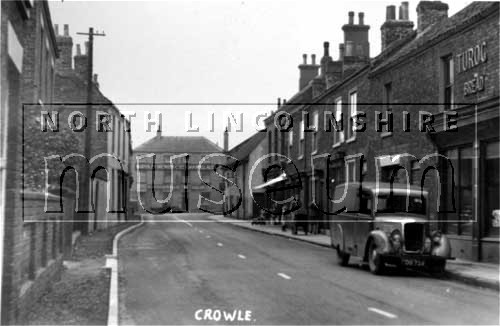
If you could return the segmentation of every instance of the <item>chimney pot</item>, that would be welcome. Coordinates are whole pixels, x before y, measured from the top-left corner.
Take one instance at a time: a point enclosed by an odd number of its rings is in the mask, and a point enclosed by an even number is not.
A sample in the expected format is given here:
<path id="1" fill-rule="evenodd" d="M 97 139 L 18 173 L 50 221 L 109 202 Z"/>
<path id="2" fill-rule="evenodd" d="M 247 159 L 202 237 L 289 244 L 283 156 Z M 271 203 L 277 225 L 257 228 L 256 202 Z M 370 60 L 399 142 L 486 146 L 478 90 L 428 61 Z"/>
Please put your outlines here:
<path id="1" fill-rule="evenodd" d="M 87 40 L 85 43 L 85 54 L 87 55 L 89 52 L 89 43 Z"/>
<path id="2" fill-rule="evenodd" d="M 76 55 L 79 56 L 81 55 L 81 46 L 82 45 L 78 44 L 76 46 Z"/>
<path id="3" fill-rule="evenodd" d="M 68 24 L 64 24 L 64 36 L 69 36 L 69 26 Z"/>
<path id="4" fill-rule="evenodd" d="M 307 63 L 307 54 L 303 54 L 303 64 L 306 65 Z"/>
<path id="5" fill-rule="evenodd" d="M 223 142 L 223 148 L 225 152 L 227 152 L 229 148 L 229 141 L 228 128 L 226 125 L 226 128 L 224 132 L 223 139 L 224 137 Z"/>
<path id="6" fill-rule="evenodd" d="M 348 21 L 349 25 L 355 24 L 354 23 L 354 13 L 353 11 L 349 11 L 348 15 L 349 19 Z"/>
<path id="7" fill-rule="evenodd" d="M 324 42 L 324 56 L 327 57 L 329 56 L 329 42 Z"/>
<path id="8" fill-rule="evenodd" d="M 403 20 L 409 20 L 409 2 L 407 1 L 403 1 L 401 4 L 401 6 L 403 14 Z"/>
<path id="9" fill-rule="evenodd" d="M 358 15 L 359 26 L 360 25 L 364 25 L 364 14 L 363 12 L 359 12 Z"/>
<path id="10" fill-rule="evenodd" d="M 394 5 L 390 5 L 386 7 L 386 21 L 391 20 L 395 20 L 396 15 L 395 14 L 395 10 L 396 10 Z"/>
<path id="11" fill-rule="evenodd" d="M 57 46 L 59 50 L 59 57 L 55 61 L 56 67 L 55 67 L 57 71 L 70 71 L 72 68 L 73 56 L 73 41 L 69 34 L 67 25 L 64 25 L 64 31 L 67 35 L 65 36 L 61 35 L 60 25 L 58 24 L 54 24 L 54 32 L 56 35 L 56 40 Z"/>
<path id="12" fill-rule="evenodd" d="M 311 54 L 312 61 L 312 65 L 315 65 L 316 63 L 316 55 L 315 54 Z"/>
<path id="13" fill-rule="evenodd" d="M 277 108 L 279 109 L 281 106 L 281 98 L 278 97 L 277 100 Z"/>

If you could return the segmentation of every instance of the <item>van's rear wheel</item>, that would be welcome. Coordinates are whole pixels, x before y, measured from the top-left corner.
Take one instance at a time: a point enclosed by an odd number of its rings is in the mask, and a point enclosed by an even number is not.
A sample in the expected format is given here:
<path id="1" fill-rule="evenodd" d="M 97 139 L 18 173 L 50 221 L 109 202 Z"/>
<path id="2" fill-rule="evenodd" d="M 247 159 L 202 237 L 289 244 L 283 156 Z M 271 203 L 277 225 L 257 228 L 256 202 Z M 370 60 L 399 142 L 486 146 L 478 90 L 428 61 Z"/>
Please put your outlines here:
<path id="1" fill-rule="evenodd" d="M 374 241 L 372 241 L 369 246 L 368 257 L 368 262 L 370 271 L 374 274 L 378 275 L 383 274 L 385 267 L 385 265 L 381 256 L 378 252 L 377 250 L 377 246 Z"/>
<path id="2" fill-rule="evenodd" d="M 347 266 L 349 261 L 350 255 L 342 251 L 339 246 L 336 251 L 337 251 L 337 261 L 339 265 L 343 266 Z"/>

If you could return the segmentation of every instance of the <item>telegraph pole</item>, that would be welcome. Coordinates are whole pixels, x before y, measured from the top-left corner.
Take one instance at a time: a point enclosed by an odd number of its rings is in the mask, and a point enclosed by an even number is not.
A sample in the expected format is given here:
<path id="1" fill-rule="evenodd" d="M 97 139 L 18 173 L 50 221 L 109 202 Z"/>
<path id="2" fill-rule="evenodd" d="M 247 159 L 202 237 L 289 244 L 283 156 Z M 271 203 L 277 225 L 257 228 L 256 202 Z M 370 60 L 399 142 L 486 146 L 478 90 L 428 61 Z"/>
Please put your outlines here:
<path id="1" fill-rule="evenodd" d="M 88 42 L 87 57 L 88 61 L 87 72 L 87 95 L 86 112 L 87 124 L 85 138 L 85 158 L 90 161 L 91 157 L 91 147 L 92 123 L 89 122 L 92 112 L 93 65 L 93 46 L 94 36 L 105 36 L 105 33 L 94 32 L 94 28 L 90 27 L 88 33 L 78 32 L 77 35 L 88 35 Z M 89 163 L 85 169 L 84 176 L 83 195 L 85 196 L 83 202 L 86 209 L 90 206 L 91 190 L 91 168 Z M 86 212 L 86 218 L 81 222 L 80 228 L 83 234 L 88 233 L 88 222 L 90 219 L 91 212 Z"/>

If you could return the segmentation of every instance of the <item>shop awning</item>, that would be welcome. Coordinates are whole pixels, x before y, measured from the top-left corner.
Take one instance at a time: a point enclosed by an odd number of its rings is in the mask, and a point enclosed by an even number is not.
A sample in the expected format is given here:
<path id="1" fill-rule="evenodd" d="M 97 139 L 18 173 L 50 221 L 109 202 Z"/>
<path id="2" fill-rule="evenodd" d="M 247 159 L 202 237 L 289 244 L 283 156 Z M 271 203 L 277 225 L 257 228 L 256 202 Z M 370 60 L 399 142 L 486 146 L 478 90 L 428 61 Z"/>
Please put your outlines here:
<path id="1" fill-rule="evenodd" d="M 282 173 L 281 175 L 266 182 L 260 185 L 253 187 L 253 190 L 258 190 L 263 189 L 270 186 L 285 180 L 287 179 L 287 177 L 286 173 Z"/>

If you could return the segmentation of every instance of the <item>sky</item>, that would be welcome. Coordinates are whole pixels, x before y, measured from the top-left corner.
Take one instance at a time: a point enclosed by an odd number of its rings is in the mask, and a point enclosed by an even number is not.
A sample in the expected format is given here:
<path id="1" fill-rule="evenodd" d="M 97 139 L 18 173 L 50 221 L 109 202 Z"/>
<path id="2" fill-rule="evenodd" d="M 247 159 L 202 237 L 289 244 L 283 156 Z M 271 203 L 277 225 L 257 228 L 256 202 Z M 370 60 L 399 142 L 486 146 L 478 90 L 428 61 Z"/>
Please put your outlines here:
<path id="1" fill-rule="evenodd" d="M 302 54 L 316 54 L 318 62 L 323 53 L 323 41 L 330 41 L 330 54 L 334 60 L 338 59 L 338 44 L 343 42 L 342 25 L 347 23 L 349 11 L 355 11 L 355 24 L 360 11 L 365 12 L 365 24 L 369 25 L 370 53 L 372 57 L 380 53 L 380 26 L 385 22 L 386 5 L 399 5 L 401 1 L 270 0 L 225 0 L 103 1 L 50 1 L 52 22 L 59 25 L 68 24 L 74 44 L 86 42 L 86 37 L 75 33 L 88 31 L 89 27 L 105 33 L 106 37 L 96 37 L 94 45 L 94 73 L 97 73 L 101 91 L 123 111 L 134 111 L 137 117 L 131 118 L 133 148 L 157 135 L 153 125 L 148 129 L 146 122 L 155 120 L 159 111 L 162 116 L 162 135 L 205 136 L 222 147 L 224 131 L 229 113 L 244 123 L 233 124 L 229 134 L 229 148 L 233 147 L 255 133 L 259 126 L 255 121 L 276 108 L 277 98 L 289 99 L 298 91 L 299 65 L 302 61 Z M 448 1 L 450 16 L 465 7 L 470 1 Z M 416 24 L 416 7 L 419 1 L 409 1 L 409 18 Z M 149 111 L 151 119 L 146 118 Z"/>

